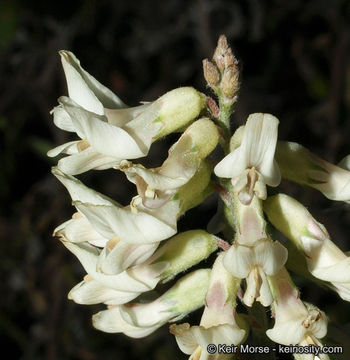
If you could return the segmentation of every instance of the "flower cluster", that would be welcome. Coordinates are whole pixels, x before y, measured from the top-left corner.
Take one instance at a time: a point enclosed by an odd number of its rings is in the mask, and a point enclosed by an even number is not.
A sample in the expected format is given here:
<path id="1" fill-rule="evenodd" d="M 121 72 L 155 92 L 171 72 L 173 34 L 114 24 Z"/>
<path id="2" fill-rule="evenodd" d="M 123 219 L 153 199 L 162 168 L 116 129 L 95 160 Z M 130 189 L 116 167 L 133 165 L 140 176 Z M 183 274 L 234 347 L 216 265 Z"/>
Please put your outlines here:
<path id="1" fill-rule="evenodd" d="M 137 338 L 146 336 L 168 322 L 177 322 L 193 311 L 204 306 L 200 325 L 190 325 L 187 321 L 171 325 L 170 330 L 181 350 L 192 359 L 227 359 L 227 354 L 208 354 L 207 344 L 241 344 L 249 338 L 262 337 L 256 331 L 258 321 L 265 323 L 265 335 L 278 344 L 322 347 L 321 340 L 327 333 L 327 316 L 315 306 L 302 301 L 299 292 L 287 270 L 289 259 L 300 263 L 306 275 L 336 291 L 343 300 L 350 301 L 349 257 L 332 242 L 326 228 L 316 221 L 304 206 L 288 195 L 280 194 L 268 197 L 268 187 L 278 187 L 282 178 L 315 188 L 332 200 L 350 201 L 350 165 L 347 157 L 337 167 L 319 158 L 298 144 L 278 141 L 278 119 L 270 114 L 256 113 L 249 115 L 246 123 L 231 134 L 230 117 L 237 99 L 239 73 L 238 64 L 225 38 L 221 36 L 212 60 L 203 61 L 204 76 L 219 102 L 190 87 L 179 88 L 168 92 L 155 101 L 131 108 L 84 70 L 75 56 L 66 50 L 60 52 L 68 87 L 68 96 L 59 97 L 59 105 L 52 110 L 54 122 L 60 129 L 75 133 L 78 139 L 59 146 L 48 152 L 49 156 L 63 155 L 51 172 L 69 191 L 75 211 L 71 218 L 53 230 L 64 246 L 78 258 L 86 273 L 81 282 L 72 288 L 67 297 L 80 304 L 104 304 L 108 307 L 93 316 L 93 326 L 105 332 L 120 333 Z M 76 176 L 90 170 L 110 169 L 122 172 L 135 187 L 137 193 L 126 206 L 84 185 Z M 202 202 L 215 190 L 220 196 L 217 213 L 206 230 L 193 228 L 178 233 L 178 218 Z M 146 157 L 153 143 L 176 130 L 182 134 L 170 148 L 166 160 L 158 168 L 147 168 L 139 162 Z M 256 302 L 271 309 L 273 323 L 252 315 L 251 309 Z M 218 250 L 213 266 L 189 270 Z M 282 244 L 268 230 L 268 223 L 283 233 L 290 242 Z M 163 294 L 159 294 L 157 285 L 175 279 Z M 245 305 L 246 313 L 237 313 L 237 298 Z M 318 358 L 312 354 L 305 354 L 297 359 L 313 360 Z M 329 359 L 325 353 L 320 359 Z"/>

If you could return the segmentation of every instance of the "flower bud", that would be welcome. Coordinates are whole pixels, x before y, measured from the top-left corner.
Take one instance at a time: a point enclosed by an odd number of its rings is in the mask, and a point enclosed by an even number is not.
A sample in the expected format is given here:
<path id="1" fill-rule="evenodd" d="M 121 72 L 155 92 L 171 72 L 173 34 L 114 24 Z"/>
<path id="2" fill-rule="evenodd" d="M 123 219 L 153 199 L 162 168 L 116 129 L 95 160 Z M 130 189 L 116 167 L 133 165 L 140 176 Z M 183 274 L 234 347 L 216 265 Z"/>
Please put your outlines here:
<path id="1" fill-rule="evenodd" d="M 177 283 L 160 298 L 162 302 L 172 304 L 171 311 L 180 315 L 177 319 L 181 319 L 181 314 L 186 314 L 204 305 L 204 301 L 208 288 L 211 270 L 209 269 L 201 269 L 192 272 L 177 281 Z"/>
<path id="2" fill-rule="evenodd" d="M 180 214 L 182 214 L 188 210 L 196 206 L 202 202 L 207 196 L 211 192 L 210 184 L 210 180 L 212 167 L 207 161 L 203 161 L 199 169 L 195 175 L 183 186 L 179 190 L 174 196 L 174 200 L 178 199 L 180 202 Z"/>
<path id="3" fill-rule="evenodd" d="M 220 80 L 220 74 L 217 67 L 211 62 L 207 59 L 204 59 L 203 62 L 203 69 L 204 77 L 206 81 L 210 87 L 215 87 L 219 84 Z"/>
<path id="4" fill-rule="evenodd" d="M 213 59 L 217 66 L 221 72 L 225 69 L 225 65 L 224 56 L 226 52 L 228 46 L 226 37 L 225 35 L 221 35 L 218 40 L 218 43 L 213 56 Z"/>
<path id="5" fill-rule="evenodd" d="M 193 266 L 206 258 L 218 248 L 216 237 L 203 230 L 190 230 L 176 235 L 170 239 L 154 254 L 150 260 L 150 263 L 168 262 L 168 266 L 164 272 L 160 275 L 164 283 L 170 280 L 177 274 Z"/>
<path id="6" fill-rule="evenodd" d="M 192 145 L 198 152 L 198 156 L 202 159 L 212 152 L 216 146 L 219 140 L 219 134 L 216 125 L 212 121 L 207 118 L 202 118 L 193 123 L 185 132 L 191 136 L 192 140 Z"/>
<path id="7" fill-rule="evenodd" d="M 238 91 L 239 87 L 238 79 L 239 77 L 239 73 L 236 67 L 230 67 L 226 69 L 225 68 L 223 75 L 220 86 L 223 93 L 227 98 L 231 99 L 235 96 Z"/>
<path id="8" fill-rule="evenodd" d="M 230 152 L 232 152 L 241 145 L 242 140 L 244 132 L 245 126 L 243 125 L 236 129 L 235 133 L 233 135 L 230 140 Z"/>
<path id="9" fill-rule="evenodd" d="M 170 91 L 157 100 L 160 104 L 160 112 L 154 123 L 161 122 L 162 126 L 156 136 L 157 139 L 166 135 L 186 125 L 197 117 L 206 104 L 206 100 L 205 96 L 193 88 L 191 87 L 182 87 Z"/>

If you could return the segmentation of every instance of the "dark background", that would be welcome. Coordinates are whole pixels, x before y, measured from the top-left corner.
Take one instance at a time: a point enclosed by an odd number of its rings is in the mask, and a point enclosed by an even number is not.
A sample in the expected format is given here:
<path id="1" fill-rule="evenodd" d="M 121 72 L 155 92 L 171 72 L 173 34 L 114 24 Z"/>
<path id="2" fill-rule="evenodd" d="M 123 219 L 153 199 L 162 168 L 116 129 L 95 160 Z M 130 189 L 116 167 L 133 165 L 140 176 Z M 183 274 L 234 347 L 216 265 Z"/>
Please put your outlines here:
<path id="1" fill-rule="evenodd" d="M 270 112 L 280 119 L 279 138 L 299 142 L 335 164 L 350 152 L 350 130 L 349 1 L 300 1 L 156 0 L 115 1 L 109 0 L 74 1 L 12 1 L 0 0 L 0 242 L 1 296 L 0 326 L 2 349 L 9 351 L 10 359 L 40 360 L 77 359 L 186 359 L 165 327 L 145 339 L 135 340 L 119 334 L 105 334 L 92 329 L 90 318 L 100 307 L 79 306 L 66 299 L 66 294 L 81 278 L 83 272 L 79 264 L 51 234 L 55 227 L 70 217 L 73 211 L 68 194 L 50 173 L 50 167 L 57 161 L 46 158 L 47 150 L 70 139 L 68 135 L 54 126 L 49 112 L 57 103 L 57 98 L 67 92 L 57 50 L 65 48 L 74 52 L 86 70 L 111 89 L 130 106 L 136 106 L 140 100 L 149 101 L 176 87 L 190 85 L 209 94 L 202 76 L 201 63 L 204 58 L 211 57 L 219 34 L 226 34 L 240 62 L 242 84 L 238 105 L 233 118 L 235 126 L 243 124 L 250 112 Z M 336 243 L 344 250 L 349 250 L 350 210 L 342 203 L 332 203 L 313 190 L 306 190 L 291 184 L 282 183 L 281 190 L 295 196 L 310 208 L 317 219 L 325 224 Z M 333 324 L 329 331 L 330 340 L 344 345 L 349 339 L 350 317 L 349 306 L 335 295 L 296 277 L 304 300 L 314 303 L 327 312 Z M 84 174 L 82 180 L 127 205 L 134 190 L 115 170 Z M 181 220 L 180 229 L 204 227 L 214 212 L 214 198 Z M 176 138 L 170 135 L 170 139 L 152 148 L 149 164 L 155 166 L 160 164 L 166 153 L 166 147 Z"/>

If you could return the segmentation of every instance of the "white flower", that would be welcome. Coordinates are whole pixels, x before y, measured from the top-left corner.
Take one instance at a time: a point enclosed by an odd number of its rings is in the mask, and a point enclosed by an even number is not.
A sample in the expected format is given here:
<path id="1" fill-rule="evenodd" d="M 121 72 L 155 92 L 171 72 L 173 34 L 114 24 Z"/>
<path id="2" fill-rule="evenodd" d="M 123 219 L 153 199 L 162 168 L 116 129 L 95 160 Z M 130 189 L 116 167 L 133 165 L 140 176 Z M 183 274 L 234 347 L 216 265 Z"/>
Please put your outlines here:
<path id="1" fill-rule="evenodd" d="M 61 97 L 59 101 L 60 105 L 53 110 L 55 124 L 60 128 L 67 131 L 75 132 L 83 140 L 73 141 L 62 145 L 48 152 L 48 156 L 56 156 L 61 153 L 69 154 L 58 162 L 59 169 L 67 174 L 74 175 L 93 169 L 100 170 L 117 166 L 124 159 L 134 159 L 146 156 L 153 141 L 185 125 L 190 121 L 197 117 L 204 105 L 204 97 L 192 88 L 180 88 L 169 92 L 151 104 L 146 104 L 133 108 L 127 108 L 114 94 L 81 68 L 80 63 L 72 53 L 65 51 L 61 51 L 61 58 L 67 81 L 69 97 Z"/>
<path id="2" fill-rule="evenodd" d="M 206 157 L 215 147 L 219 137 L 217 129 L 213 122 L 208 119 L 203 118 L 198 120 L 188 127 L 177 142 L 170 148 L 168 157 L 164 162 L 161 167 L 154 169 L 147 169 L 138 164 L 133 164 L 128 161 L 121 162 L 119 169 L 125 172 L 129 180 L 137 185 L 138 192 L 142 199 L 145 206 L 153 208 L 161 206 L 166 201 L 182 186 L 190 180 L 198 170 L 202 163 L 202 159 Z"/>
<path id="3" fill-rule="evenodd" d="M 169 240 L 152 255 L 153 249 L 148 249 L 149 245 L 128 245 L 134 248 L 134 254 L 131 247 L 126 251 L 121 247 L 119 256 L 115 255 L 111 260 L 104 250 L 112 246 L 111 253 L 119 244 L 114 245 L 116 240 L 109 241 L 102 250 L 93 246 L 86 242 L 75 243 L 67 240 L 67 234 L 62 230 L 55 234 L 60 236 L 63 243 L 79 260 L 88 274 L 83 281 L 73 288 L 68 297 L 78 303 L 89 304 L 101 302 L 108 304 L 123 304 L 133 299 L 141 293 L 153 289 L 161 281 L 165 282 L 171 279 L 179 273 L 195 265 L 206 258 L 217 249 L 216 238 L 202 230 L 193 230 L 178 234 Z M 127 256 L 124 260 L 122 255 Z M 114 270 L 114 265 L 118 270 Z"/>
<path id="4" fill-rule="evenodd" d="M 234 276 L 241 279 L 246 279 L 247 287 L 242 301 L 248 306 L 251 306 L 256 298 L 262 305 L 267 306 L 271 304 L 273 300 L 267 277 L 276 274 L 282 268 L 286 261 L 288 256 L 288 251 L 283 245 L 278 242 L 274 242 L 270 239 L 266 238 L 258 241 L 252 246 L 237 244 L 232 245 L 225 256 L 224 261 L 224 265 L 229 272 Z"/>
<path id="5" fill-rule="evenodd" d="M 323 344 L 318 340 L 322 338 L 327 334 L 327 319 L 325 313 L 310 304 L 305 304 L 300 300 L 298 290 L 291 283 L 291 281 L 285 269 L 283 269 L 280 273 L 271 279 L 277 295 L 277 298 L 274 303 L 273 310 L 275 319 L 275 323 L 274 327 L 266 332 L 267 336 L 275 342 L 285 345 L 298 345 L 303 346 L 314 345 L 319 347 Z M 311 360 L 318 358 L 312 354 L 302 354 L 302 360 Z M 319 358 L 323 360 L 329 359 L 327 355 L 323 354 L 318 354 Z"/>
<path id="6" fill-rule="evenodd" d="M 274 225 L 278 229 L 291 240 L 294 242 L 297 247 L 305 256 L 307 267 L 310 272 L 314 277 L 328 282 L 332 284 L 332 288 L 346 301 L 350 301 L 350 258 L 332 242 L 328 233 L 324 226 L 315 220 L 306 208 L 296 200 L 284 194 L 279 194 L 268 199 L 265 204 L 265 210 L 270 220 Z"/>
<path id="7" fill-rule="evenodd" d="M 150 265 L 144 264 L 137 265 L 115 275 L 109 275 L 98 271 L 98 264 L 100 253 L 99 249 L 87 243 L 76 243 L 61 241 L 79 260 L 89 276 L 71 290 L 69 297 L 78 303 L 91 304 L 98 299 L 98 302 L 103 302 L 107 304 L 122 304 L 135 298 L 142 293 L 153 289 L 159 281 L 160 274 L 167 268 L 168 265 L 165 261 Z"/>
<path id="8" fill-rule="evenodd" d="M 200 307 L 203 306 L 206 291 L 207 291 L 210 273 L 210 269 L 201 269 L 188 274 L 176 282 L 176 284 L 166 292 L 159 298 L 150 303 L 131 304 L 112 308 L 99 312 L 93 316 L 93 323 L 94 327 L 102 331 L 115 333 L 122 332 L 131 337 L 142 337 L 146 336 L 169 321 L 175 321 L 181 318 Z"/>
<path id="9" fill-rule="evenodd" d="M 227 178 L 231 178 L 234 189 L 243 204 L 249 204 L 255 194 L 261 199 L 266 199 L 266 185 L 273 186 L 277 186 L 280 182 L 280 173 L 277 164 L 274 160 L 275 151 L 277 139 L 277 128 L 279 122 L 277 118 L 269 114 L 256 113 L 249 116 L 246 123 L 242 140 L 240 146 L 234 150 L 221 161 L 217 165 L 214 170 L 217 176 Z"/>
<path id="10" fill-rule="evenodd" d="M 305 185 L 309 186 L 322 192 L 329 200 L 350 202 L 350 156 L 345 157 L 337 166 L 326 161 L 315 155 L 303 146 L 293 142 L 281 142 L 277 144 L 276 157 L 282 173 L 283 178 Z"/>
<path id="11" fill-rule="evenodd" d="M 152 255 L 159 245 L 159 242 L 148 244 L 130 244 L 122 240 L 116 236 L 109 239 L 105 238 L 96 231 L 85 217 L 79 213 L 75 213 L 72 218 L 55 229 L 53 235 L 61 237 L 63 241 L 66 241 L 76 243 L 82 243 L 86 242 L 97 247 L 102 248 L 99 257 L 97 264 L 97 270 L 105 274 L 115 275 L 123 271 L 132 266 L 140 264 L 147 260 Z"/>
<path id="12" fill-rule="evenodd" d="M 346 255 L 327 237 L 323 236 L 319 237 L 320 229 L 319 227 L 314 233 L 313 230 L 317 226 L 317 222 L 309 223 L 308 230 L 312 236 L 301 236 L 301 241 L 305 254 L 308 268 L 311 274 L 317 278 L 331 283 L 341 298 L 347 301 L 350 301 L 350 257 Z"/>
<path id="13" fill-rule="evenodd" d="M 208 291 L 206 295 L 205 308 L 202 317 L 200 326 L 191 326 L 187 323 L 170 326 L 170 332 L 175 335 L 178 344 L 181 350 L 186 354 L 192 354 L 190 359 L 221 359 L 221 355 L 218 354 L 210 356 L 207 351 L 208 344 L 226 344 L 228 345 L 241 343 L 245 335 L 245 330 L 240 329 L 236 323 L 235 314 L 236 296 L 240 281 L 227 272 L 222 263 L 224 252 L 218 255 L 213 267 L 210 279 Z"/>
<path id="14" fill-rule="evenodd" d="M 52 172 L 63 184 L 67 189 L 72 197 L 73 203 L 80 213 L 83 214 L 96 231 L 103 237 L 107 239 L 111 239 L 117 237 L 130 244 L 144 244 L 155 243 L 170 237 L 177 232 L 177 217 L 179 210 L 179 201 L 169 201 L 160 208 L 154 210 L 145 208 L 139 205 L 135 212 L 131 206 L 122 207 L 117 203 L 111 199 L 87 187 L 77 179 L 71 176 L 64 174 L 54 167 Z"/>

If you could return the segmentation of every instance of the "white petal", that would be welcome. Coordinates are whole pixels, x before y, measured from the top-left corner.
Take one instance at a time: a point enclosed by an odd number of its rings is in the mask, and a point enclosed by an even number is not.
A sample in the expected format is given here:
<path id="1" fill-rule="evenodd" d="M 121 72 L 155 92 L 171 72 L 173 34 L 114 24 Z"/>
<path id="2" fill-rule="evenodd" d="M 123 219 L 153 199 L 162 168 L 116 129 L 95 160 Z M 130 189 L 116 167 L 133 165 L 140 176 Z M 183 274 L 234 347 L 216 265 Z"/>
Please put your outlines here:
<path id="1" fill-rule="evenodd" d="M 227 345 L 236 344 L 234 345 L 240 344 L 243 339 L 245 335 L 245 330 L 240 329 L 236 326 L 225 324 L 221 324 L 223 325 L 214 326 L 207 329 L 201 326 L 193 326 L 190 330 L 193 334 L 196 339 L 198 344 L 202 347 L 203 351 L 206 351 L 208 344 L 216 344 L 217 346 L 220 344 L 229 344 Z"/>
<path id="2" fill-rule="evenodd" d="M 157 324 L 151 327 L 147 327 L 143 328 L 133 326 L 123 320 L 120 314 L 119 307 L 116 307 L 111 309 L 105 310 L 98 313 L 93 316 L 93 326 L 98 329 L 105 332 L 112 333 L 123 333 L 130 337 L 137 338 L 141 338 L 146 336 L 153 332 L 164 324 Z"/>
<path id="3" fill-rule="evenodd" d="M 257 268 L 255 267 L 249 274 L 247 278 L 246 279 L 247 286 L 243 297 L 243 303 L 248 306 L 250 307 L 253 305 L 255 298 L 257 298 L 259 294 L 260 286 L 260 278 L 259 273 Z"/>
<path id="4" fill-rule="evenodd" d="M 69 96 L 76 102 L 81 106 L 88 110 L 101 115 L 104 113 L 102 103 L 98 99 L 93 92 L 86 83 L 81 75 L 74 65 L 79 64 L 78 60 L 76 60 L 75 56 L 71 53 L 65 51 L 61 51 L 60 54 L 63 67 L 66 77 Z"/>
<path id="5" fill-rule="evenodd" d="M 262 281 L 259 292 L 259 297 L 256 299 L 264 306 L 269 306 L 272 304 L 273 300 L 273 299 L 269 284 L 265 274 L 261 268 L 259 268 L 259 273 Z"/>
<path id="6" fill-rule="evenodd" d="M 332 287 L 339 295 L 342 299 L 346 301 L 350 301 L 350 284 L 348 283 L 334 283 Z"/>
<path id="7" fill-rule="evenodd" d="M 255 167 L 263 176 L 266 183 L 272 186 L 277 186 L 280 181 L 280 175 L 278 167 L 274 161 L 274 157 L 278 134 L 277 130 L 279 122 L 277 118 L 269 114 L 256 113 L 249 115 L 244 132 L 241 146 L 242 150 L 241 151 L 245 153 L 250 167 Z"/>
<path id="8" fill-rule="evenodd" d="M 145 156 L 148 153 L 149 146 L 145 152 L 129 133 L 121 128 L 108 123 L 102 118 L 93 113 L 86 110 L 78 106 L 67 97 L 62 97 L 58 100 L 71 117 L 74 126 L 79 136 L 87 140 L 96 151 L 102 154 L 121 159 L 133 159 Z"/>
<path id="9" fill-rule="evenodd" d="M 290 344 L 294 345 L 299 344 L 301 340 L 304 337 L 306 330 L 299 321 L 292 321 L 276 324 L 273 328 L 266 331 L 266 335 L 273 341 L 280 344 L 286 345 L 290 345 Z"/>
<path id="10" fill-rule="evenodd" d="M 282 244 L 277 241 L 273 242 L 270 240 L 261 240 L 255 245 L 254 250 L 256 262 L 259 266 L 263 268 L 265 273 L 268 275 L 275 275 L 282 267 L 286 263 L 288 256 L 288 252 L 286 248 Z"/>
<path id="11" fill-rule="evenodd" d="M 61 171 L 55 167 L 53 167 L 52 172 L 56 177 L 67 189 L 73 201 L 77 201 L 86 202 L 90 204 L 99 205 L 115 205 L 116 203 L 111 199 L 106 196 L 91 189 L 86 186 L 80 181 L 74 177 L 66 174 Z M 110 236 L 109 239 L 114 236 Z"/>
<path id="12" fill-rule="evenodd" d="M 99 153 L 90 147 L 81 152 L 63 158 L 58 161 L 57 167 L 63 172 L 69 175 L 77 175 L 92 169 L 97 170 L 102 170 L 111 168 L 116 166 L 120 163 L 121 159 L 117 159 L 113 157 L 107 156 Z"/>
<path id="13" fill-rule="evenodd" d="M 125 305 L 120 307 L 120 314 L 123 319 L 128 323 L 136 327 L 150 327 L 160 323 L 164 324 L 171 319 L 173 315 L 163 303 L 157 299 L 157 300 L 147 304 L 133 304 Z"/>
<path id="14" fill-rule="evenodd" d="M 96 271 L 98 257 L 100 252 L 98 249 L 86 243 L 73 243 L 62 241 L 62 242 L 79 260 L 88 274 L 95 280 L 106 286 L 116 290 L 129 292 L 140 293 L 151 290 L 158 284 L 160 274 L 164 269 L 164 263 L 149 266 L 149 269 L 142 268 L 138 270 L 133 268 L 116 275 L 106 275 Z"/>
<path id="15" fill-rule="evenodd" d="M 128 243 L 135 244 L 155 243 L 170 237 L 176 233 L 176 217 L 166 219 L 168 223 L 164 222 L 164 219 L 157 217 L 157 212 L 151 213 L 142 212 L 132 213 L 129 207 L 121 208 L 114 206 L 96 206 L 79 202 L 73 203 L 79 211 L 85 215 L 97 231 L 107 238 L 111 238 L 117 236 Z M 170 215 L 165 213 L 158 215 L 166 216 Z M 162 208 L 156 210 L 162 211 Z"/>
<path id="16" fill-rule="evenodd" d="M 193 331 L 190 330 L 190 326 L 187 322 L 183 324 L 179 324 L 179 325 L 174 324 L 170 326 L 170 332 L 175 335 L 176 341 L 179 347 L 182 352 L 189 355 L 193 353 L 196 349 L 198 347 L 198 343 L 197 340 L 194 335 Z"/>
<path id="17" fill-rule="evenodd" d="M 256 113 L 249 116 L 246 123 L 242 140 L 241 145 L 228 155 L 215 167 L 214 171 L 217 176 L 222 177 L 235 178 L 241 175 L 244 170 L 250 168 L 255 167 L 259 173 L 263 176 L 265 183 L 271 186 L 278 186 L 281 177 L 279 169 L 274 159 L 275 150 L 277 141 L 277 135 L 278 119 L 269 114 Z"/>
<path id="18" fill-rule="evenodd" d="M 350 258 L 347 258 L 342 261 L 331 266 L 326 267 L 322 267 L 316 268 L 311 271 L 310 269 L 310 271 L 316 278 L 327 281 L 332 282 L 346 283 L 350 283 Z"/>
<path id="19" fill-rule="evenodd" d="M 107 88 L 101 84 L 81 67 L 79 60 L 74 55 L 74 54 L 68 51 L 60 51 L 61 58 L 67 81 L 69 96 L 75 101 L 88 110 L 103 115 L 103 107 L 114 108 L 120 108 L 125 106 L 121 100 Z"/>
<path id="20" fill-rule="evenodd" d="M 162 122 L 157 120 L 161 110 L 162 102 L 160 101 L 155 101 L 143 111 L 135 118 L 124 126 L 123 129 L 127 131 L 138 144 L 144 153 L 147 153 L 149 149 L 151 144 L 154 140 L 162 127 Z"/>
<path id="21" fill-rule="evenodd" d="M 350 155 L 348 155 L 344 157 L 338 164 L 338 166 L 346 170 L 350 171 Z"/>
<path id="22" fill-rule="evenodd" d="M 140 264 L 147 260 L 154 252 L 160 243 L 144 244 L 138 245 L 130 244 L 121 240 L 112 248 L 114 249 L 110 250 L 106 246 L 102 251 L 99 258 L 97 266 L 100 271 L 106 274 L 117 274 L 132 266 Z"/>
<path id="23" fill-rule="evenodd" d="M 55 125 L 59 128 L 66 131 L 72 132 L 76 132 L 75 128 L 72 122 L 72 120 L 68 113 L 66 111 L 62 106 L 58 106 L 53 109 L 52 114 L 53 112 L 53 120 Z"/>
<path id="24" fill-rule="evenodd" d="M 200 160 L 196 151 L 192 151 L 193 143 L 191 136 L 185 134 L 181 136 L 178 142 L 173 145 L 169 151 L 169 155 L 160 168 L 154 169 L 147 169 L 142 166 L 129 163 L 127 165 L 119 168 L 127 174 L 129 180 L 137 184 L 141 177 L 143 182 L 151 188 L 163 191 L 176 189 L 188 182 L 189 179 L 193 177 L 200 165 Z"/>
<path id="25" fill-rule="evenodd" d="M 78 153 L 78 149 L 77 146 L 79 142 L 80 141 L 73 141 L 66 143 L 52 149 L 48 151 L 47 155 L 50 157 L 55 157 L 60 154 L 62 153 L 69 154 L 74 154 Z"/>
<path id="26" fill-rule="evenodd" d="M 84 304 L 89 305 L 93 304 L 104 303 L 110 305 L 119 305 L 124 304 L 134 299 L 138 296 L 138 293 L 133 292 L 129 292 L 119 291 L 106 286 L 95 280 L 90 280 L 88 281 L 83 281 L 72 288 L 68 295 L 68 298 L 79 304 Z"/>
<path id="27" fill-rule="evenodd" d="M 244 246 L 238 245 L 232 245 L 224 257 L 223 263 L 227 271 L 231 273 L 234 276 L 240 278 L 246 278 L 248 275 L 251 269 L 255 264 L 254 252 L 253 252 L 252 248 Z"/>
<path id="28" fill-rule="evenodd" d="M 135 107 L 118 109 L 111 109 L 105 108 L 104 111 L 105 115 L 108 119 L 108 123 L 115 126 L 122 127 L 135 118 L 148 108 L 151 104 L 146 104 Z"/>
<path id="29" fill-rule="evenodd" d="M 101 247 L 105 246 L 108 240 L 100 235 L 98 232 L 97 233 L 85 217 L 79 218 L 74 218 L 64 223 L 58 227 L 54 231 L 54 236 L 62 236 L 65 241 L 76 242 L 87 242 L 93 245 Z"/>
<path id="30" fill-rule="evenodd" d="M 246 158 L 242 154 L 241 148 L 239 147 L 225 157 L 216 165 L 214 169 L 214 173 L 219 177 L 228 178 L 234 178 L 240 175 L 249 165 Z"/>
<path id="31" fill-rule="evenodd" d="M 347 257 L 331 240 L 326 238 L 322 241 L 310 237 L 302 236 L 301 238 L 301 242 L 305 251 L 308 256 L 307 261 L 309 271 L 316 277 L 322 280 L 333 282 L 344 282 L 342 283 L 350 282 L 350 257 Z"/>

